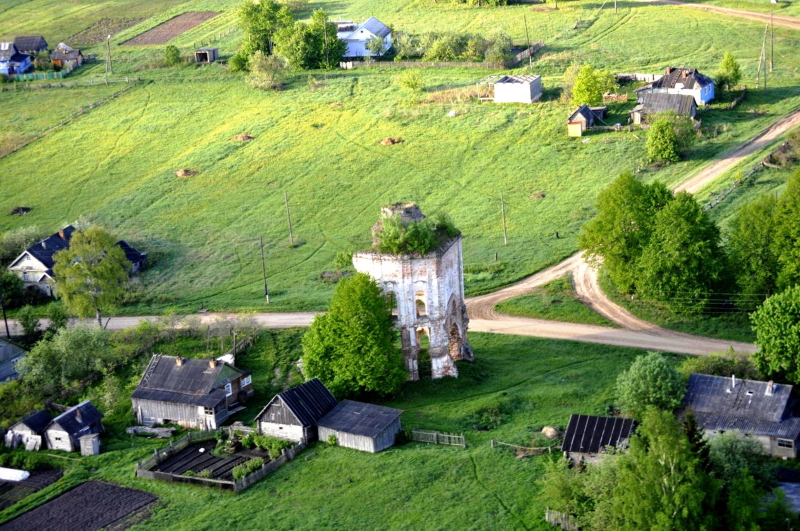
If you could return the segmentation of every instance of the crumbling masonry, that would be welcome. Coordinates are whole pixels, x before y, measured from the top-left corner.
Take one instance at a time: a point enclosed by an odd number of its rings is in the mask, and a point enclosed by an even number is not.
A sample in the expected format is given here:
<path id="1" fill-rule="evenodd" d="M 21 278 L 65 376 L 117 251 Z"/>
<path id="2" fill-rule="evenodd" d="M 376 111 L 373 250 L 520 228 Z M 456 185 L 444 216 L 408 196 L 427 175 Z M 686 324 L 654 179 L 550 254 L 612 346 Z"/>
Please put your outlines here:
<path id="1" fill-rule="evenodd" d="M 473 351 L 467 340 L 468 321 L 464 299 L 462 246 L 460 234 L 424 256 L 383 254 L 374 249 L 353 254 L 353 262 L 356 270 L 370 275 L 378 284 L 392 303 L 395 321 L 401 335 L 403 354 L 410 380 L 419 380 L 418 358 L 422 335 L 428 336 L 433 379 L 459 375 L 454 360 L 473 360 Z M 424 218 L 418 206 L 412 203 L 385 206 L 381 212 L 382 219 L 398 214 L 405 224 Z"/>

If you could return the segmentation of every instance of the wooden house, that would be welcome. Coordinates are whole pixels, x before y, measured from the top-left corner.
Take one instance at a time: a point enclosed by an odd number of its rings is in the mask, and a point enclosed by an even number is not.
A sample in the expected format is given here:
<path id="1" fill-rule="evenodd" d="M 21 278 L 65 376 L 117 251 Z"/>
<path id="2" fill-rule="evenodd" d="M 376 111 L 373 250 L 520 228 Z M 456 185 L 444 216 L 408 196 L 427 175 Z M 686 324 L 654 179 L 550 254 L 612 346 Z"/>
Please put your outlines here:
<path id="1" fill-rule="evenodd" d="M 80 450 L 81 446 L 80 438 L 85 435 L 102 433 L 104 429 L 101 422 L 103 416 L 90 401 L 86 400 L 66 411 L 52 420 L 45 429 L 43 435 L 48 449 L 60 450 L 71 452 Z"/>
<path id="2" fill-rule="evenodd" d="M 639 104 L 631 110 L 631 118 L 634 124 L 640 125 L 646 121 L 647 117 L 666 111 L 674 111 L 677 115 L 690 117 L 694 119 L 697 112 L 697 106 L 695 100 L 692 96 L 688 95 L 661 93 L 644 93 L 639 96 Z"/>
<path id="3" fill-rule="evenodd" d="M 30 35 L 28 36 L 18 36 L 14 38 L 14 44 L 21 53 L 29 54 L 34 56 L 39 53 L 48 50 L 48 44 L 42 35 Z"/>
<path id="4" fill-rule="evenodd" d="M 81 66 L 83 62 L 83 53 L 78 49 L 74 49 L 64 43 L 59 43 L 50 55 L 50 59 L 53 65 L 62 68 L 71 65 L 75 67 Z"/>
<path id="5" fill-rule="evenodd" d="M 609 447 L 621 450 L 627 448 L 629 439 L 635 427 L 633 419 L 605 417 L 571 414 L 561 449 L 565 456 L 577 462 L 597 462 Z"/>
<path id="6" fill-rule="evenodd" d="M 695 68 L 684 68 L 666 67 L 665 75 L 635 90 L 638 94 L 653 93 L 688 95 L 694 98 L 696 105 L 705 105 L 715 98 L 715 83 L 713 79 L 700 73 Z"/>
<path id="7" fill-rule="evenodd" d="M 20 52 L 14 43 L 10 42 L 0 42 L 0 74 L 9 75 L 9 76 L 27 72 L 32 66 L 32 59 L 31 55 Z"/>
<path id="8" fill-rule="evenodd" d="M 15 273 L 24 281 L 26 288 L 38 289 L 44 296 L 53 296 L 53 283 L 54 279 L 53 268 L 55 264 L 55 253 L 68 248 L 72 236 L 76 230 L 74 226 L 70 225 L 63 228 L 56 233 L 36 243 L 21 254 L 8 266 L 8 270 Z M 131 264 L 130 274 L 136 273 L 146 265 L 147 253 L 140 253 L 124 240 L 120 240 L 116 244 L 121 247 L 127 259 Z"/>
<path id="9" fill-rule="evenodd" d="M 12 425 L 5 434 L 5 443 L 6 447 L 12 448 L 22 447 L 29 451 L 36 451 L 42 448 L 42 437 L 45 430 L 54 418 L 45 410 L 39 410 L 20 421 Z"/>
<path id="10" fill-rule="evenodd" d="M 376 453 L 393 446 L 397 435 L 402 429 L 400 418 L 402 411 L 400 410 L 371 404 L 347 400 L 343 400 L 318 422 L 318 431 L 320 440 L 327 441 L 330 436 L 334 436 L 339 446 L 355 449 L 372 453 Z"/>
<path id="11" fill-rule="evenodd" d="M 800 440 L 800 419 L 792 416 L 792 386 L 760 381 L 715 376 L 695 373 L 690 376 L 686 395 L 684 399 L 684 408 L 693 412 L 699 425 L 709 437 L 732 430 L 737 430 L 756 439 L 763 445 L 765 453 L 772 456 L 786 458 L 796 458 L 798 441 Z"/>
<path id="12" fill-rule="evenodd" d="M 198 63 L 212 63 L 218 60 L 219 56 L 218 48 L 207 47 L 205 48 L 201 48 L 195 51 L 195 61 Z"/>
<path id="13" fill-rule="evenodd" d="M 132 397 L 132 405 L 137 421 L 146 426 L 173 423 L 189 428 L 213 430 L 219 427 L 250 398 L 253 392 L 251 374 L 226 363 L 215 360 L 187 359 L 177 356 L 154 355 Z"/>
<path id="14" fill-rule="evenodd" d="M 16 364 L 25 354 L 25 350 L 14 342 L 6 339 L 0 338 L 0 382 L 17 378 L 18 374 L 16 370 Z"/>
<path id="15" fill-rule="evenodd" d="M 298 442 L 312 442 L 318 439 L 317 422 L 337 405 L 337 401 L 321 381 L 315 378 L 293 388 L 278 394 L 269 402 L 255 418 L 259 433 Z"/>

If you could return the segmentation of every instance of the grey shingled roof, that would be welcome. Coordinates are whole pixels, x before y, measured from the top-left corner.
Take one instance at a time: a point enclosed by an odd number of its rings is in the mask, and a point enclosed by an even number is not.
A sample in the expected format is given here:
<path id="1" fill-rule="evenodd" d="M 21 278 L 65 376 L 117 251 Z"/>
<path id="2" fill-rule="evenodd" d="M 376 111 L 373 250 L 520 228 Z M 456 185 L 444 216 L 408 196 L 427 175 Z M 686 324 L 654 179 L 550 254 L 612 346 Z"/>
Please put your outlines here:
<path id="1" fill-rule="evenodd" d="M 684 399 L 684 406 L 692 410 L 695 414 L 706 413 L 721 416 L 737 417 L 756 421 L 779 422 L 790 416 L 788 408 L 792 385 L 774 384 L 771 396 L 766 394 L 768 383 L 761 381 L 737 379 L 734 387 L 732 378 L 693 373 L 689 378 L 688 389 Z"/>
<path id="2" fill-rule="evenodd" d="M 52 422 L 57 424 L 73 438 L 79 437 L 92 429 L 98 423 L 102 420 L 103 416 L 90 401 L 86 400 L 75 406 L 53 419 Z"/>
<path id="3" fill-rule="evenodd" d="M 618 447 L 626 447 L 634 427 L 633 419 L 604 417 L 572 414 L 565 434 L 561 450 L 565 452 L 598 453 L 607 446 Z"/>
<path id="4" fill-rule="evenodd" d="M 696 108 L 696 103 L 692 95 L 659 93 L 645 93 L 640 96 L 640 101 L 641 105 L 637 106 L 633 111 L 640 111 L 646 114 L 651 115 L 670 110 L 674 111 L 679 115 L 692 115 L 692 108 Z"/>
<path id="5" fill-rule="evenodd" d="M 7 61 L 20 62 L 29 57 L 29 55 L 21 53 L 15 45 L 11 42 L 0 42 L 0 61 L 6 62 Z"/>
<path id="6" fill-rule="evenodd" d="M 391 29 L 387 26 L 374 17 L 370 17 L 360 26 L 367 30 L 371 33 L 379 37 L 384 38 L 391 33 Z"/>
<path id="7" fill-rule="evenodd" d="M 337 401 L 324 384 L 319 379 L 315 378 L 288 390 L 280 393 L 271 400 L 256 417 L 257 421 L 267 408 L 276 400 L 280 399 L 292 412 L 300 423 L 305 427 L 316 425 L 318 421 L 337 405 Z"/>
<path id="8" fill-rule="evenodd" d="M 789 418 L 779 422 L 763 421 L 753 420 L 741 417 L 721 415 L 699 412 L 694 414 L 699 426 L 706 430 L 721 431 L 737 430 L 742 432 L 759 436 L 777 437 L 795 440 L 800 436 L 800 418 Z"/>
<path id="9" fill-rule="evenodd" d="M 587 105 L 583 104 L 576 109 L 570 116 L 568 119 L 568 122 L 573 122 L 578 115 L 580 115 L 584 117 L 586 121 L 587 125 L 591 126 L 594 122 L 595 116 L 593 112 Z"/>
<path id="10" fill-rule="evenodd" d="M 80 50 L 74 49 L 64 43 L 60 43 L 53 51 L 50 55 L 51 60 L 77 60 L 81 54 Z"/>
<path id="11" fill-rule="evenodd" d="M 214 406 L 226 398 L 226 392 L 222 389 L 215 386 L 223 367 L 228 364 L 218 362 L 213 369 L 209 364 L 209 360 L 188 358 L 183 358 L 180 367 L 175 356 L 154 355 L 137 388 L 131 396 L 134 399 L 177 403 L 210 407 Z M 228 365 L 232 369 L 244 373 L 232 366 Z"/>
<path id="12" fill-rule="evenodd" d="M 1 382 L 18 377 L 15 366 L 16 361 L 25 355 L 25 349 L 6 339 L 0 338 L 0 382 Z"/>
<path id="13" fill-rule="evenodd" d="M 346 433 L 374 438 L 384 431 L 398 417 L 402 414 L 402 410 L 347 400 L 344 400 L 318 422 L 318 426 Z"/>
<path id="14" fill-rule="evenodd" d="M 29 36 L 18 36 L 14 38 L 14 43 L 19 50 L 23 52 L 46 50 L 48 46 L 46 41 L 42 35 L 33 35 Z"/>
<path id="15" fill-rule="evenodd" d="M 32 431 L 37 434 L 41 434 L 54 418 L 45 410 L 39 410 L 18 422 L 15 426 L 21 424 L 27 426 Z"/>
<path id="16" fill-rule="evenodd" d="M 675 88 L 679 84 L 683 84 L 683 88 L 690 89 L 697 89 L 714 83 L 713 79 L 700 73 L 695 68 L 679 68 L 671 67 L 665 75 L 652 83 L 652 88 Z"/>

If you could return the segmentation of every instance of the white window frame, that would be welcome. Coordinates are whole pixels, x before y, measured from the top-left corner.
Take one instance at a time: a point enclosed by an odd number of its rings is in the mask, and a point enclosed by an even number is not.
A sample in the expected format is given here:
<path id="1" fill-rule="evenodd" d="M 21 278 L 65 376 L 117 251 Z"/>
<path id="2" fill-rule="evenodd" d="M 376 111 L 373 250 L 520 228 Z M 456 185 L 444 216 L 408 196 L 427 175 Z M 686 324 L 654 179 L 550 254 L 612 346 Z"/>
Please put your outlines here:
<path id="1" fill-rule="evenodd" d="M 225 386 L 226 397 L 228 397 L 232 395 L 233 393 L 232 384 L 230 383 L 226 383 Z"/>
<path id="2" fill-rule="evenodd" d="M 252 377 L 251 375 L 247 375 L 243 377 L 242 380 L 241 386 L 243 387 L 251 384 L 252 382 Z"/>
<path id="3" fill-rule="evenodd" d="M 778 438 L 777 441 L 777 445 L 781 448 L 794 449 L 794 441 L 790 439 L 786 439 Z"/>

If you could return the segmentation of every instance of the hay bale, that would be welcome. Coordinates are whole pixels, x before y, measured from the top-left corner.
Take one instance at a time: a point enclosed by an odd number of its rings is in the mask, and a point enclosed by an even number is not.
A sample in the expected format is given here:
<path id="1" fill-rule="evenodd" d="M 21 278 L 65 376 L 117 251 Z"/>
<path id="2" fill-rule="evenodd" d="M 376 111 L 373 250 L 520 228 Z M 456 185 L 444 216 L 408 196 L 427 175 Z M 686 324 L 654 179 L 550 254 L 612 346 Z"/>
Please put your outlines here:
<path id="1" fill-rule="evenodd" d="M 547 438 L 552 440 L 560 437 L 564 434 L 558 429 L 550 426 L 545 426 L 540 432 Z"/>
<path id="2" fill-rule="evenodd" d="M 538 192 L 530 195 L 530 199 L 543 199 L 547 196 L 546 195 L 542 190 L 542 192 Z"/>
<path id="3" fill-rule="evenodd" d="M 405 142 L 405 140 L 400 138 L 395 138 L 387 137 L 380 141 L 380 144 L 384 146 L 388 146 L 400 143 Z"/>
<path id="4" fill-rule="evenodd" d="M 332 107 L 341 107 L 343 104 L 340 102 L 333 102 L 329 105 Z"/>
<path id="5" fill-rule="evenodd" d="M 175 174 L 178 177 L 183 178 L 192 176 L 196 175 L 200 172 L 199 171 L 190 169 L 183 169 L 176 171 Z"/>
<path id="6" fill-rule="evenodd" d="M 252 140 L 256 137 L 248 133 L 242 133 L 232 137 L 229 139 L 230 141 L 247 142 Z"/>

